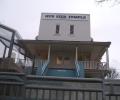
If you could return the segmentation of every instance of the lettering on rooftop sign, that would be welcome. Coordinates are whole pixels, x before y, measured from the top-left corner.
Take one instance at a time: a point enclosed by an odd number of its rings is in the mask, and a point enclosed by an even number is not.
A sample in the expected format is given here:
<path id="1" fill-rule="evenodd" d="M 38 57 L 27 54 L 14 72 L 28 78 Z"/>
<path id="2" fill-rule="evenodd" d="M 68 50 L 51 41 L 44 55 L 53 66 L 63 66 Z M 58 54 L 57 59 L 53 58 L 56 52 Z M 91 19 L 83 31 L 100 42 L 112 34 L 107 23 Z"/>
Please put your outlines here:
<path id="1" fill-rule="evenodd" d="M 55 19 L 68 20 L 88 20 L 88 15 L 82 14 L 81 15 L 79 14 L 80 15 L 75 14 L 77 15 L 67 14 L 49 14 L 45 13 L 47 14 L 42 14 L 42 19 Z"/>

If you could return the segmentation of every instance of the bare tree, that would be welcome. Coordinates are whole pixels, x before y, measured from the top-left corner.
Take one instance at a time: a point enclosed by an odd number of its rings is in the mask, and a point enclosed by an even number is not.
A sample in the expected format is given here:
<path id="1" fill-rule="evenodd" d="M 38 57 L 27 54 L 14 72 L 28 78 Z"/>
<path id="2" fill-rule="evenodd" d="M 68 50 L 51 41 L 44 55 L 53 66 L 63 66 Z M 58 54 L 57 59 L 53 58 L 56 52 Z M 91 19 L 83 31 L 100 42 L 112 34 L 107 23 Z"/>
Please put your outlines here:
<path id="1" fill-rule="evenodd" d="M 116 4 L 120 4 L 120 0 L 94 0 L 98 3 L 109 2 L 111 2 Z"/>
<path id="2" fill-rule="evenodd" d="M 112 68 L 111 68 L 108 73 L 106 77 L 108 79 L 114 79 L 119 78 L 119 74 L 116 69 Z"/>
<path id="3" fill-rule="evenodd" d="M 96 2 L 101 3 L 109 0 L 96 0 Z"/>

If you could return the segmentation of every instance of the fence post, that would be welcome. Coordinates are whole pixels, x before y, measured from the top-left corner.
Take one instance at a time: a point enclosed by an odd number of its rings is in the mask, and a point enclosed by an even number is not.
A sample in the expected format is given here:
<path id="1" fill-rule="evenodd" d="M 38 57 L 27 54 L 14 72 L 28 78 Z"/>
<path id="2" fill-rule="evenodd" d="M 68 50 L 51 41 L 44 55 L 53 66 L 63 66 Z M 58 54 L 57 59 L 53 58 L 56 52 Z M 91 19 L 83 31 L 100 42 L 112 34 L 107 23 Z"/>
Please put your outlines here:
<path id="1" fill-rule="evenodd" d="M 103 78 L 102 85 L 102 100 L 106 100 L 105 93 L 105 84 L 103 83 L 105 83 Z"/>

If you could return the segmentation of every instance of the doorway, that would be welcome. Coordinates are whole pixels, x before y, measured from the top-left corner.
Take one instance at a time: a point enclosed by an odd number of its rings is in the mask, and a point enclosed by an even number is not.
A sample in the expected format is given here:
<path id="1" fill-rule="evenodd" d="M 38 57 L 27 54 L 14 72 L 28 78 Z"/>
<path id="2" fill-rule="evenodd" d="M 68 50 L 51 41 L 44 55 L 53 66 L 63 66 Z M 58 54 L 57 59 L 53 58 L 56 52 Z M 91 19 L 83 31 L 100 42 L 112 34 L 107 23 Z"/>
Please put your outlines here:
<path id="1" fill-rule="evenodd" d="M 68 69 L 72 68 L 71 66 L 72 62 L 71 64 L 72 61 L 70 56 L 68 55 L 56 55 L 55 61 L 56 67 L 57 68 Z"/>

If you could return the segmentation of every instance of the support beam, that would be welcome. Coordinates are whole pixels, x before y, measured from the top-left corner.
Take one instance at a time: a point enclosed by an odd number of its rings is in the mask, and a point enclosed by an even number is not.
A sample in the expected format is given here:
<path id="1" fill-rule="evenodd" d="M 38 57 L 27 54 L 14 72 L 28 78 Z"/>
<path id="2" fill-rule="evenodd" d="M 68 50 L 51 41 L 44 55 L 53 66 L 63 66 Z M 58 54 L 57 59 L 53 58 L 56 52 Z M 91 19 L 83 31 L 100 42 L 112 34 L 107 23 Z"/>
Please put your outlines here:
<path id="1" fill-rule="evenodd" d="M 109 52 L 107 47 L 106 49 L 106 56 L 107 68 L 109 68 Z"/>
<path id="2" fill-rule="evenodd" d="M 19 51 L 20 47 L 18 50 L 17 61 L 18 63 L 21 59 L 20 58 L 20 52 Z"/>
<path id="3" fill-rule="evenodd" d="M 35 56 L 33 56 L 32 61 L 33 61 L 32 66 L 32 74 L 34 74 L 34 70 L 35 64 Z"/>
<path id="4" fill-rule="evenodd" d="M 24 56 L 24 60 L 26 63 L 26 50 Z"/>
<path id="5" fill-rule="evenodd" d="M 50 60 L 50 57 L 51 45 L 49 45 L 48 52 L 48 60 Z"/>
<path id="6" fill-rule="evenodd" d="M 76 47 L 76 51 L 75 54 L 76 56 L 75 55 L 76 59 L 74 60 L 78 61 L 78 47 Z"/>
<path id="7" fill-rule="evenodd" d="M 3 58 L 5 58 L 7 47 L 5 45 L 3 56 Z"/>
<path id="8" fill-rule="evenodd" d="M 8 58 L 11 58 L 13 48 L 14 42 L 15 33 L 14 31 L 11 38 L 10 45 L 8 54 Z"/>
<path id="9" fill-rule="evenodd" d="M 26 57 L 27 59 L 26 54 L 25 52 L 24 59 L 24 69 L 26 66 Z"/>

